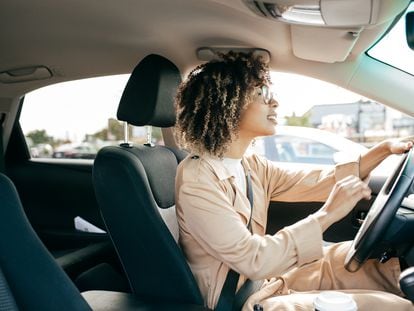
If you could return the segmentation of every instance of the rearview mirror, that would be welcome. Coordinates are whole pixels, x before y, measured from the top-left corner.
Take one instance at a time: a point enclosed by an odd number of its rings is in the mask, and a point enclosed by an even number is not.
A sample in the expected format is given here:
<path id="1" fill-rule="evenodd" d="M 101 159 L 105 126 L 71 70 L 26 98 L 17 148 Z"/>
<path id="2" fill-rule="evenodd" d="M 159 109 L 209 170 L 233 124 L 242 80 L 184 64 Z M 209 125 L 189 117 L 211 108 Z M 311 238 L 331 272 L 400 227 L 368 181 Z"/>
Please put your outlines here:
<path id="1" fill-rule="evenodd" d="M 410 12 L 409 11 L 406 15 L 406 37 L 407 43 L 410 48 L 410 49 L 414 50 L 414 11 Z"/>

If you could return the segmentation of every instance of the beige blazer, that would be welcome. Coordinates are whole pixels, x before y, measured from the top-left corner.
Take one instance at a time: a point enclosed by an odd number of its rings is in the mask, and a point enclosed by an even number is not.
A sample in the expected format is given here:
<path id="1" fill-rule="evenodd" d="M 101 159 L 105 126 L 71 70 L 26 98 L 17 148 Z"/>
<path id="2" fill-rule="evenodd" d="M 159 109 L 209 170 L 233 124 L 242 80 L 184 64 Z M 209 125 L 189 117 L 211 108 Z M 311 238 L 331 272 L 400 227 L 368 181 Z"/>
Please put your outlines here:
<path id="1" fill-rule="evenodd" d="M 266 159 L 253 155 L 242 159 L 242 166 L 251 173 L 254 196 L 254 208 L 252 218 L 252 235 L 246 227 L 250 214 L 250 204 L 247 198 L 236 185 L 233 177 L 225 167 L 220 159 L 206 155 L 202 156 L 190 155 L 179 164 L 176 181 L 176 207 L 179 226 L 179 241 L 198 284 L 206 305 L 214 309 L 230 267 L 241 274 L 239 288 L 248 277 L 253 280 L 268 279 L 279 276 L 292 269 L 313 261 L 322 257 L 322 232 L 318 221 L 310 216 L 272 235 L 265 235 L 267 220 L 267 211 L 270 201 L 325 201 L 335 182 L 351 174 L 359 176 L 359 165 L 358 161 L 337 165 L 333 170 L 325 171 L 321 170 L 299 171 L 284 170 Z"/>

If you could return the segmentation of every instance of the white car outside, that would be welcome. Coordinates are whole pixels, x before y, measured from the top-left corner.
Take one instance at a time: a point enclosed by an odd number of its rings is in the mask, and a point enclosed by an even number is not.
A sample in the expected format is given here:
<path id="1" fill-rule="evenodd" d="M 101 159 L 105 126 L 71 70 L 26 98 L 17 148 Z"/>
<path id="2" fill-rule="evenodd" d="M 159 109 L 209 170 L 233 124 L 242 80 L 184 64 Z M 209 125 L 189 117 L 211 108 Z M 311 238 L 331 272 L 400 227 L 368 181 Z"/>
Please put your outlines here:
<path id="1" fill-rule="evenodd" d="M 358 143 L 352 141 L 342 136 L 326 131 L 313 128 L 294 126 L 276 126 L 276 135 L 258 138 L 255 143 L 250 149 L 250 151 L 265 157 L 270 160 L 280 163 L 281 166 L 291 169 L 295 169 L 328 167 L 343 162 L 355 160 L 361 155 L 367 152 L 368 148 Z M 386 175 L 393 171 L 398 162 L 399 156 L 392 156 L 385 160 L 373 171 L 373 175 Z"/>

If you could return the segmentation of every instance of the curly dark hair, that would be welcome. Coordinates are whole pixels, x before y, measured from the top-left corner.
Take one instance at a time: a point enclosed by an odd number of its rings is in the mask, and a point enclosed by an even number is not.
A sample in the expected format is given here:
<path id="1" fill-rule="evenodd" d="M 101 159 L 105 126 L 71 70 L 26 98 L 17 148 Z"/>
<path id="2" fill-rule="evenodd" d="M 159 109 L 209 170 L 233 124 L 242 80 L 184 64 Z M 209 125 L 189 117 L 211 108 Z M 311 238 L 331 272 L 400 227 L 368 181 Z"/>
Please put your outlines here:
<path id="1" fill-rule="evenodd" d="M 189 75 L 185 81 L 180 85 L 176 98 L 177 119 L 175 133 L 178 143 L 184 148 L 196 153 L 202 153 L 207 152 L 216 156 L 222 157 L 234 137 L 237 137 L 241 114 L 249 102 L 255 87 L 270 84 L 270 77 L 267 64 L 260 58 L 248 53 L 228 52 L 230 53 L 220 55 L 220 59 L 211 61 L 198 66 Z"/>

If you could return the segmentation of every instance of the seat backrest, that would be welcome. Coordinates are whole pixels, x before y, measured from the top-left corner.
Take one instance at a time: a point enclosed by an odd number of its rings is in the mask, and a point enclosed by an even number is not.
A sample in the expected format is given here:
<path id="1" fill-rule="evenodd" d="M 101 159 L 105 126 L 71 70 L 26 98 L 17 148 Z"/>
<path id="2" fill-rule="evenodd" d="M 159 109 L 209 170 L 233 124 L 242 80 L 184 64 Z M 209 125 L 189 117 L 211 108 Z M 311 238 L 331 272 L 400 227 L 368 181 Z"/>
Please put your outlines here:
<path id="1" fill-rule="evenodd" d="M 185 152 L 161 146 L 144 145 L 135 147 L 124 144 L 118 147 L 106 147 L 100 150 L 95 160 L 93 172 L 93 179 L 98 202 L 107 228 L 119 256 L 133 292 L 143 298 L 153 300 L 203 304 L 200 292 L 183 254 L 177 243 L 178 227 L 175 212 L 175 178 L 177 166 L 180 160 L 186 156 Z M 123 93 L 117 113 L 118 119 L 137 126 L 150 125 L 162 127 L 169 127 L 175 124 L 174 97 L 181 78 L 179 71 L 176 66 L 163 57 L 156 55 L 149 55 L 140 62 L 134 70 Z"/>
<path id="2" fill-rule="evenodd" d="M 91 310 L 89 306 L 71 281 L 49 253 L 41 242 L 32 228 L 24 212 L 16 190 L 11 181 L 4 175 L 0 173 L 0 310 L 75 310 Z"/>

